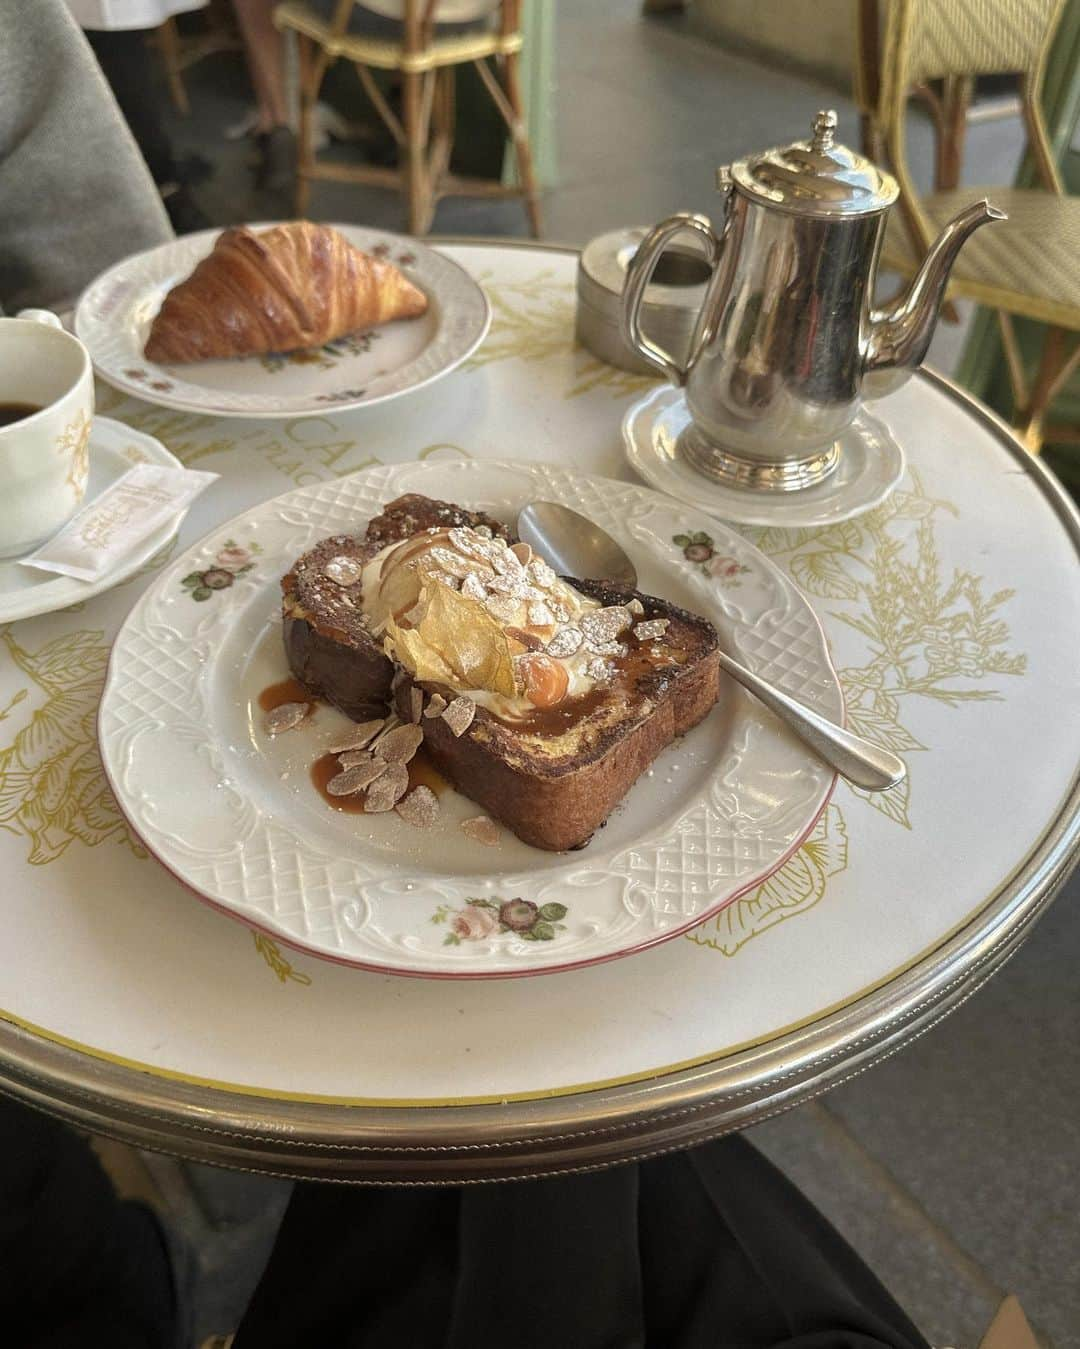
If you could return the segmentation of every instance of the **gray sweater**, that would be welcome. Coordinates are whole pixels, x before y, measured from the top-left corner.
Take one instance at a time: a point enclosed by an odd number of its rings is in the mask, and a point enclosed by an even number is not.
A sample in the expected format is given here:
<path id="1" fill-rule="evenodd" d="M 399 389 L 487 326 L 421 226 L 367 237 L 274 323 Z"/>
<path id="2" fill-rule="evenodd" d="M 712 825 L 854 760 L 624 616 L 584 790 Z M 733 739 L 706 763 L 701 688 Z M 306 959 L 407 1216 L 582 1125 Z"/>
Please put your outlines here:
<path id="1" fill-rule="evenodd" d="M 0 311 L 11 313 L 26 305 L 56 306 L 74 300 L 83 287 L 107 266 L 133 252 L 151 247 L 173 237 L 160 197 L 92 52 L 62 0 L 0 0 Z"/>

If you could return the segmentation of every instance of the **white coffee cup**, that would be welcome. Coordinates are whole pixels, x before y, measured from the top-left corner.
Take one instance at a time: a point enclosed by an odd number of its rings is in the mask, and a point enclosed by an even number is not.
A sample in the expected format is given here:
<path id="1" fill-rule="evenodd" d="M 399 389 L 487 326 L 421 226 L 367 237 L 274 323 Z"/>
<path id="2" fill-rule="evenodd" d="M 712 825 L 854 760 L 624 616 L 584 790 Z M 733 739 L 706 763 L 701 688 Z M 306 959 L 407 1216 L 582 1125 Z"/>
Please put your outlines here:
<path id="1" fill-rule="evenodd" d="M 55 533 L 74 513 L 85 497 L 89 465 L 89 441 L 94 412 L 94 387 L 91 361 L 83 344 L 62 329 L 59 319 L 46 310 L 24 310 L 16 318 L 0 318 L 0 405 L 22 404 L 40 409 L 0 427 L 0 558 L 22 555 Z"/>

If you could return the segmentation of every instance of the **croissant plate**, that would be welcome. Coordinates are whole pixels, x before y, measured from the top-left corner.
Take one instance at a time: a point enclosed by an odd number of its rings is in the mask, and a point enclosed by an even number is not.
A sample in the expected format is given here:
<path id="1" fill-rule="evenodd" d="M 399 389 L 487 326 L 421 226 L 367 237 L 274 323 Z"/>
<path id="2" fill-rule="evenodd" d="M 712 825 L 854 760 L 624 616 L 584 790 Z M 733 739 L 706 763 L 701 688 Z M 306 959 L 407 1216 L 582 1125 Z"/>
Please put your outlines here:
<path id="1" fill-rule="evenodd" d="M 322 345 L 347 334 L 382 323 L 420 316 L 428 307 L 428 297 L 391 264 L 362 252 L 331 227 L 298 220 L 257 233 L 244 226 L 225 229 L 210 252 L 187 278 L 168 292 L 152 324 L 145 348 L 146 359 L 159 363 L 183 363 L 285 351 Z"/>

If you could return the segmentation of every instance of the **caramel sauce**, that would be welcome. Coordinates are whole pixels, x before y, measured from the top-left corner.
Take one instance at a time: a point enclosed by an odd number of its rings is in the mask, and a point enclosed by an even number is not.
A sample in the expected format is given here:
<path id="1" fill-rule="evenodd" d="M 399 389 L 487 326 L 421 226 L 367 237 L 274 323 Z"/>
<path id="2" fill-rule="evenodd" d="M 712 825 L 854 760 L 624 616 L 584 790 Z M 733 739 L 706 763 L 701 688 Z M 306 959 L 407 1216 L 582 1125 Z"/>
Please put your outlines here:
<path id="1" fill-rule="evenodd" d="M 365 813 L 364 792 L 346 796 L 333 796 L 327 790 L 328 782 L 342 771 L 336 754 L 328 753 L 315 760 L 310 769 L 311 780 L 318 793 L 331 808 L 342 813 Z M 421 785 L 428 786 L 438 797 L 448 786 L 447 781 L 437 770 L 427 754 L 423 745 L 407 766 L 409 777 L 409 790 Z"/>
<path id="2" fill-rule="evenodd" d="M 300 681 L 293 677 L 265 687 L 258 695 L 257 700 L 258 707 L 265 712 L 269 712 L 282 705 L 291 702 L 314 702 L 313 696 Z"/>

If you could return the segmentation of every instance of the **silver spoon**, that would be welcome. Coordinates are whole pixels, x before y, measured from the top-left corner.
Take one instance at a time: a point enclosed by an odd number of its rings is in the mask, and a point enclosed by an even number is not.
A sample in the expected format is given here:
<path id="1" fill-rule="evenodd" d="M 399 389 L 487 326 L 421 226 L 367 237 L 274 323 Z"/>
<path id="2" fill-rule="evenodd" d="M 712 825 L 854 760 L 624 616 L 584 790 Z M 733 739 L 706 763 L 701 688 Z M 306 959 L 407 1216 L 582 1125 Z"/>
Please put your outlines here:
<path id="1" fill-rule="evenodd" d="M 906 765 L 898 756 L 843 728 L 800 703 L 720 650 L 720 666 L 781 719 L 826 763 L 854 785 L 869 791 L 885 790 L 897 785 L 906 775 Z M 552 502 L 534 502 L 521 509 L 516 532 L 561 575 L 610 581 L 636 589 L 636 570 L 621 546 L 596 524 L 570 509 Z"/>

